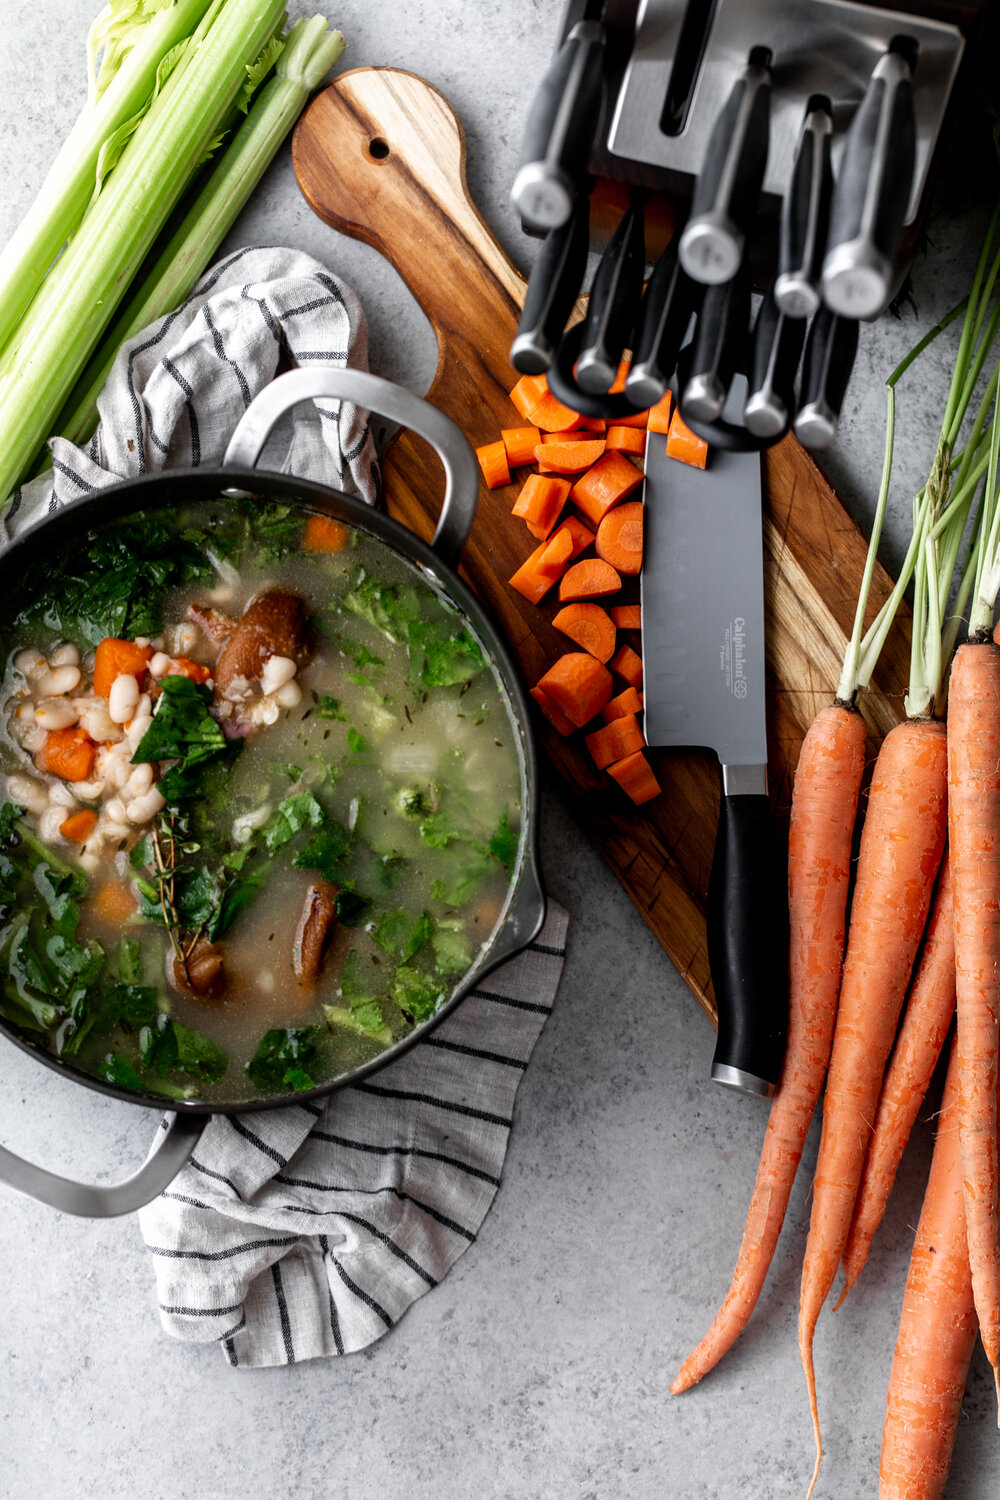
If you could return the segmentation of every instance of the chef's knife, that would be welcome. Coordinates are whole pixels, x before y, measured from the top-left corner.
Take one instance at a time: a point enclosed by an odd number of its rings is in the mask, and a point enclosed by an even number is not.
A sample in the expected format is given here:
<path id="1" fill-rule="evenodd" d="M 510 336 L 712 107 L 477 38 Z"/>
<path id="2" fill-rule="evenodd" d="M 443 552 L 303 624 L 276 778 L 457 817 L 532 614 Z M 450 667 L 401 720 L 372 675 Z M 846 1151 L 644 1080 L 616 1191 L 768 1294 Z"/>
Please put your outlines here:
<path id="1" fill-rule="evenodd" d="M 549 230 L 565 223 L 578 196 L 602 110 L 604 83 L 605 30 L 599 20 L 586 17 L 573 26 L 542 79 L 529 115 L 522 151 L 522 162 L 510 194 L 526 225 L 536 230 Z"/>
<path id="2" fill-rule="evenodd" d="M 720 1025 L 711 1078 L 725 1085 L 769 1098 L 775 1091 L 783 1059 L 787 1007 L 783 900 L 774 872 L 769 801 L 764 701 L 764 626 L 760 455 L 713 450 L 703 471 L 666 457 L 663 436 L 649 435 L 646 450 L 644 563 L 641 580 L 645 732 L 649 746 L 708 746 L 716 752 L 722 765 L 723 791 L 708 896 L 708 950 Z"/>
<path id="3" fill-rule="evenodd" d="M 840 414 L 858 346 L 859 325 L 856 320 L 838 317 L 824 306 L 820 308 L 811 322 L 806 342 L 799 405 L 794 424 L 795 435 L 806 448 L 818 450 L 831 446 L 836 436 Z"/>
<path id="4" fill-rule="evenodd" d="M 581 389 L 592 394 L 606 394 L 615 380 L 624 351 L 629 342 L 640 304 L 645 263 L 644 242 L 644 216 L 641 203 L 633 201 L 619 223 L 598 264 L 591 288 L 581 345 L 576 361 L 576 378 Z"/>
<path id="5" fill-rule="evenodd" d="M 679 241 L 679 256 L 685 272 L 695 280 L 711 286 L 730 281 L 739 268 L 756 206 L 768 155 L 770 119 L 771 55 L 767 48 L 754 47 L 712 129 L 705 150 L 704 160 L 693 192 L 690 216 Z"/>
<path id="6" fill-rule="evenodd" d="M 518 329 L 510 351 L 511 364 L 522 374 L 539 375 L 550 368 L 555 352 L 580 291 L 586 270 L 589 242 L 589 198 L 581 194 L 565 224 L 550 230 L 544 241 L 530 276 Z"/>
<path id="7" fill-rule="evenodd" d="M 912 81 L 917 49 L 909 38 L 896 37 L 876 65 L 864 97 L 848 129 L 831 207 L 828 245 L 822 268 L 822 296 L 827 307 L 841 317 L 859 319 L 873 318 L 883 310 L 891 293 L 894 258 L 912 186 L 916 133 Z"/>
<path id="8" fill-rule="evenodd" d="M 815 93 L 808 101 L 790 185 L 782 207 L 778 274 L 774 287 L 774 301 L 779 311 L 790 318 L 807 318 L 815 313 L 820 303 L 819 282 L 822 261 L 826 246 L 833 179 L 831 162 L 832 108 L 828 96 Z"/>

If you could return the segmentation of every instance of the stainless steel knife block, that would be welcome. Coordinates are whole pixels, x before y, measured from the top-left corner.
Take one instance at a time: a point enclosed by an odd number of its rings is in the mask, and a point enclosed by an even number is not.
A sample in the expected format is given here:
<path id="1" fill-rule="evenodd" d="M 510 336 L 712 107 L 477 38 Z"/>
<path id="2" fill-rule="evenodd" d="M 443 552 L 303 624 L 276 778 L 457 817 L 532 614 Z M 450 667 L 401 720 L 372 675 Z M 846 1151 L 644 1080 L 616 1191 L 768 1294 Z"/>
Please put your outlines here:
<path id="1" fill-rule="evenodd" d="M 908 6 L 892 9 L 846 0 L 607 0 L 602 17 L 607 34 L 606 103 L 588 168 L 596 178 L 688 199 L 701 168 L 709 133 L 753 47 L 766 47 L 773 55 L 770 143 L 752 254 L 755 283 L 763 287 L 775 273 L 777 216 L 789 185 L 796 148 L 810 95 L 827 94 L 834 108 L 833 165 L 837 169 L 845 135 L 878 60 L 897 36 L 912 38 L 918 52 L 913 84 L 917 139 L 915 168 L 905 222 L 911 231 L 924 212 L 935 155 L 965 50 L 965 32 L 974 22 L 982 4 Z M 570 0 L 564 12 L 560 41 L 585 12 L 585 0 Z M 913 243 L 912 231 L 901 243 L 900 275 Z"/>

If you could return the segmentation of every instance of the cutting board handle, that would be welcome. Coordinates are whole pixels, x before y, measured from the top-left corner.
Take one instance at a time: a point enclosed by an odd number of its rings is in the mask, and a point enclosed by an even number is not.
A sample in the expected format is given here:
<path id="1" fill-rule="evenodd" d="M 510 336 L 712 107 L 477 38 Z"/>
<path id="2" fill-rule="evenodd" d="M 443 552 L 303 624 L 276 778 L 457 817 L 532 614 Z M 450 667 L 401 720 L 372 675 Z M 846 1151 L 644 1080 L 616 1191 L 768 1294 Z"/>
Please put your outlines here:
<path id="1" fill-rule="evenodd" d="M 470 200 L 465 175 L 466 145 L 463 128 L 447 101 L 430 83 L 408 72 L 389 68 L 362 68 L 342 74 L 317 96 L 300 120 L 293 138 L 293 164 L 302 193 L 316 214 L 337 230 L 371 244 L 394 266 L 431 322 L 440 348 L 436 385 L 447 362 L 457 369 L 485 361 L 491 377 L 507 387 L 512 382 L 506 344 L 482 343 L 476 334 L 492 326 L 509 327 L 523 301 L 524 281 L 501 250 Z"/>

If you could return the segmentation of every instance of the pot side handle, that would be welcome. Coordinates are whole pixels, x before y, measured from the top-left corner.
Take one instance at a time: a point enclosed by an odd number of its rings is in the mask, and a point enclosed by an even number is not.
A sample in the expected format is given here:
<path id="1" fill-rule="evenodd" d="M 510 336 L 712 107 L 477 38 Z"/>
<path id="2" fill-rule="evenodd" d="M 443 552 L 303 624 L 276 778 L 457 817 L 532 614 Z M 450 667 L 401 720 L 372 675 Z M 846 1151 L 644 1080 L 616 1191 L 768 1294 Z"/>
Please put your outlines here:
<path id="1" fill-rule="evenodd" d="M 253 468 L 273 427 L 286 412 L 301 401 L 320 398 L 347 400 L 398 423 L 428 441 L 441 460 L 445 473 L 444 499 L 432 546 L 448 567 L 455 567 L 474 520 L 478 500 L 479 471 L 473 450 L 458 426 L 441 411 L 402 387 L 362 370 L 299 370 L 282 374 L 265 387 L 251 403 L 232 436 L 223 460 L 225 466 Z"/>
<path id="2" fill-rule="evenodd" d="M 66 1213 L 93 1218 L 110 1218 L 130 1213 L 151 1201 L 166 1189 L 192 1154 L 208 1122 L 209 1116 L 182 1113 L 166 1115 L 154 1151 L 139 1170 L 125 1181 L 111 1185 L 81 1184 L 28 1162 L 0 1146 L 0 1182 L 15 1191 Z"/>

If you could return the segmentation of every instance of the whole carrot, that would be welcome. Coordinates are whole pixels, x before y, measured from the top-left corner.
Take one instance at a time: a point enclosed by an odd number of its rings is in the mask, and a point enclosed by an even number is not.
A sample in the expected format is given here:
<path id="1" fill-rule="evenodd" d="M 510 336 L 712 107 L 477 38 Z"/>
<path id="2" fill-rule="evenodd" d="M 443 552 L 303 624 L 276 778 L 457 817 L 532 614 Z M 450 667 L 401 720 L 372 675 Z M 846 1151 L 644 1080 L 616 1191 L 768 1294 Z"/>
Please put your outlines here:
<path id="1" fill-rule="evenodd" d="M 957 1007 L 958 1111 L 972 1284 L 983 1343 L 1000 1392 L 1000 1218 L 998 1205 L 997 1087 L 999 1030 L 998 1019 L 1000 960 L 1000 648 L 988 639 L 963 644 L 955 654 L 949 691 L 949 829 L 954 886 Z"/>
<path id="2" fill-rule="evenodd" d="M 880 1500 L 941 1500 L 949 1469 L 961 1404 L 977 1328 L 972 1291 L 959 1144 L 959 1094 L 957 1050 L 952 1048 L 931 1168 L 911 1256 L 889 1384 L 880 1463 Z"/>
<path id="3" fill-rule="evenodd" d="M 926 920 L 946 835 L 947 782 L 945 729 L 941 722 L 921 717 L 896 726 L 885 738 L 874 771 L 862 838 L 840 998 L 824 1104 L 823 1127 L 814 1181 L 813 1205 L 802 1274 L 799 1325 L 799 1347 L 808 1390 L 817 1448 L 811 1494 L 822 1455 L 813 1358 L 814 1330 L 844 1251 L 886 1063 Z"/>
<path id="4" fill-rule="evenodd" d="M 670 1389 L 675 1395 L 687 1390 L 711 1370 L 737 1339 L 752 1315 L 774 1254 L 804 1144 L 823 1083 L 830 1054 L 843 961 L 852 840 L 865 759 L 865 724 L 857 710 L 835 703 L 817 714 L 803 741 L 794 781 L 789 838 L 789 919 L 790 923 L 789 1020 L 786 1056 L 779 1088 L 773 1099 L 739 1253 L 728 1292 L 708 1332 L 684 1362 Z"/>
<path id="5" fill-rule="evenodd" d="M 883 1217 L 902 1155 L 936 1066 L 955 1011 L 955 954 L 950 860 L 946 852 L 922 949 L 903 1020 L 885 1077 L 843 1260 L 845 1284 L 837 1305 L 838 1309 L 865 1266 L 873 1237 Z"/>

